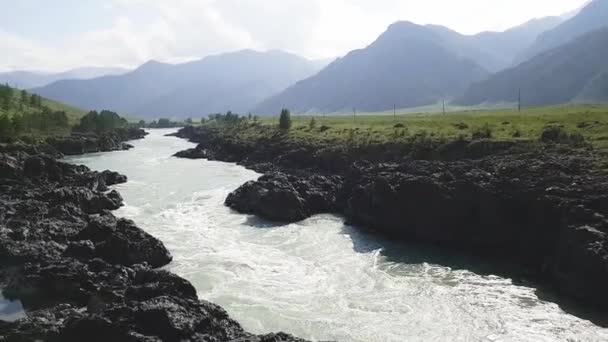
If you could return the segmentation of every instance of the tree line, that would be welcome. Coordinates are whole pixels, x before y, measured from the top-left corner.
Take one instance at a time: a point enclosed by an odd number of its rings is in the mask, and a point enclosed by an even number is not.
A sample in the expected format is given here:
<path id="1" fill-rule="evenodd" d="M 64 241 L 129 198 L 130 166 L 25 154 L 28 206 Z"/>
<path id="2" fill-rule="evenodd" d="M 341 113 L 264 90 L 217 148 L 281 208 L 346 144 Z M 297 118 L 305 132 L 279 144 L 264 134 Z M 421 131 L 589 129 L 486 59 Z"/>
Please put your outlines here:
<path id="1" fill-rule="evenodd" d="M 106 110 L 100 111 L 102 112 L 91 111 L 81 118 L 78 124 L 72 128 L 74 132 L 87 133 L 92 132 L 97 133 L 101 133 L 113 130 L 119 128 L 125 128 L 129 126 L 129 122 L 124 118 L 120 117 L 117 113 Z"/>

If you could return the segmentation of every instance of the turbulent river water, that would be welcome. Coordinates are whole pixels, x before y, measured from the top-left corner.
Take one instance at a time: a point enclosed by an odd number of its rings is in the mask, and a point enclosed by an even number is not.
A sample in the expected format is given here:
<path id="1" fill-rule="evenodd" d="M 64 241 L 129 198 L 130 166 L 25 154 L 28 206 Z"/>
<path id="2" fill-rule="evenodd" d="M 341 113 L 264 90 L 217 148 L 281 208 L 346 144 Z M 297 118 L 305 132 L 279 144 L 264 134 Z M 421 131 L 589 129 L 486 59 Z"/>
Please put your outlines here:
<path id="1" fill-rule="evenodd" d="M 283 331 L 312 340 L 366 341 L 608 341 L 608 330 L 565 312 L 556 304 L 539 299 L 533 288 L 515 284 L 509 279 L 474 272 L 480 265 L 433 249 L 387 241 L 344 224 L 341 218 L 331 215 L 320 215 L 296 224 L 274 225 L 251 216 L 236 214 L 222 205 L 226 195 L 243 183 L 260 175 L 230 163 L 172 158 L 173 153 L 194 146 L 184 140 L 163 136 L 172 130 L 153 130 L 146 139 L 133 142 L 136 148 L 129 151 L 93 154 L 70 158 L 70 162 L 84 164 L 95 170 L 111 169 L 127 175 L 130 182 L 116 187 L 125 199 L 125 206 L 115 214 L 135 220 L 138 225 L 162 240 L 173 254 L 174 262 L 166 268 L 192 281 L 201 298 L 221 305 L 248 330 L 255 333 Z"/>

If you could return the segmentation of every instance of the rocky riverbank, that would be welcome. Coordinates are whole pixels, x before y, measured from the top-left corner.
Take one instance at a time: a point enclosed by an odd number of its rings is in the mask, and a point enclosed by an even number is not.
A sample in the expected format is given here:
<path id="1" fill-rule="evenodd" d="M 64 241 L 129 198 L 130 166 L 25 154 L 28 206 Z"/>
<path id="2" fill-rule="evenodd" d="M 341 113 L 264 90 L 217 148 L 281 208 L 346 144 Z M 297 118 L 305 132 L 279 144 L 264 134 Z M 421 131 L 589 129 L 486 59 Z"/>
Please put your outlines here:
<path id="1" fill-rule="evenodd" d="M 604 312 L 608 311 L 608 177 L 597 167 L 598 159 L 591 149 L 526 142 L 468 141 L 463 139 L 435 145 L 345 147 L 341 146 L 312 146 L 304 143 L 296 144 L 280 134 L 263 141 L 241 141 L 217 128 L 204 126 L 199 128 L 185 127 L 176 135 L 200 144 L 194 149 L 180 152 L 176 156 L 188 158 L 204 158 L 236 162 L 266 174 L 257 181 L 246 183 L 227 197 L 226 204 L 237 211 L 259 215 L 271 220 L 293 222 L 317 213 L 337 213 L 353 224 L 401 239 L 436 244 L 486 258 L 491 258 L 516 265 L 519 274 L 548 285 L 564 296 Z"/>
<path id="2" fill-rule="evenodd" d="M 72 133 L 72 135 L 64 137 L 53 137 L 46 139 L 46 143 L 65 155 L 77 155 L 86 153 L 103 152 L 122 150 L 127 150 L 134 147 L 126 142 L 132 140 L 143 139 L 147 134 L 143 129 L 133 128 L 121 128 L 99 134 L 84 134 Z"/>
<path id="3" fill-rule="evenodd" d="M 241 341 L 303 341 L 285 334 L 258 336 L 248 333 L 219 306 L 199 300 L 193 286 L 186 280 L 159 268 L 171 262 L 172 256 L 160 241 L 136 226 L 134 222 L 116 217 L 110 212 L 122 206 L 121 195 L 107 187 L 127 180 L 126 176 L 110 171 L 94 172 L 85 167 L 68 164 L 57 160 L 60 152 L 53 148 L 54 144 L 35 146 L 20 144 L 1 146 L 0 155 L 0 289 L 6 299 L 21 301 L 27 316 L 15 322 L 0 322 L 0 341 Z M 77 152 L 82 145 L 78 142 L 63 151 Z M 98 143 L 96 150 L 119 145 Z"/>

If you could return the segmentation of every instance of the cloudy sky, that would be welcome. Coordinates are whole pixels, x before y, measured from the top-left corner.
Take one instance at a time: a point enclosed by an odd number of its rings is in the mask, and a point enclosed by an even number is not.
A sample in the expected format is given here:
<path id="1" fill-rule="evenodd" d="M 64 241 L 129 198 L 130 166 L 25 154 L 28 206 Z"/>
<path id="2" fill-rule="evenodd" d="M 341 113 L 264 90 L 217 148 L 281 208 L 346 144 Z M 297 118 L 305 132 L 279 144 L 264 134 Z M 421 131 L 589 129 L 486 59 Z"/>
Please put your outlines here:
<path id="1" fill-rule="evenodd" d="M 432 23 L 444 25 L 462 33 L 471 34 L 486 30 L 503 30 L 537 17 L 562 14 L 580 7 L 587 0 L 304 0 L 25 0 L 0 0 L 0 52 L 0 71 L 26 69 L 59 71 L 81 66 L 114 66 L 133 67 L 151 59 L 173 62 L 193 59 L 216 53 L 248 48 L 261 50 L 282 49 L 311 58 L 325 58 L 343 55 L 350 50 L 368 45 L 395 20 L 407 20 L 422 24 Z"/>

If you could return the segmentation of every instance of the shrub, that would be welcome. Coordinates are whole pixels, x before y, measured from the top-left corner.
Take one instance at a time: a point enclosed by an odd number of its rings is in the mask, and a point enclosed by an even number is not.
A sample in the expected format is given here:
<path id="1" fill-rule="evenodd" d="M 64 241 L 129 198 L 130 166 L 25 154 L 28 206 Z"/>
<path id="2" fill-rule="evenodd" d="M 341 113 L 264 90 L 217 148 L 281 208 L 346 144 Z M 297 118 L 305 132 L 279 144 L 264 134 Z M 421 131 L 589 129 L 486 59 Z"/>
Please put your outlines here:
<path id="1" fill-rule="evenodd" d="M 544 128 L 541 134 L 540 140 L 545 143 L 568 143 L 569 139 L 569 135 L 563 127 L 564 126 L 549 126 Z"/>
<path id="2" fill-rule="evenodd" d="M 475 140 L 487 139 L 491 139 L 493 133 L 491 128 L 487 123 L 473 131 L 472 135 L 472 139 Z"/>
<path id="3" fill-rule="evenodd" d="M 540 140 L 545 143 L 562 144 L 569 144 L 577 146 L 583 145 L 585 141 L 584 136 L 578 132 L 568 133 L 563 126 L 549 126 L 544 128 L 543 132 L 541 134 Z"/>
<path id="4" fill-rule="evenodd" d="M 291 115 L 289 110 L 287 109 L 282 109 L 280 114 L 279 123 L 279 128 L 283 130 L 288 130 L 291 128 L 292 124 Z"/>
<path id="5" fill-rule="evenodd" d="M 406 127 L 403 125 L 405 124 L 399 123 L 396 124 L 392 127 L 397 128 L 402 128 Z"/>
<path id="6" fill-rule="evenodd" d="M 584 144 L 585 140 L 584 136 L 580 133 L 579 132 L 575 132 L 571 134 L 570 135 L 570 143 L 574 145 L 579 146 Z"/>
<path id="7" fill-rule="evenodd" d="M 464 130 L 469 128 L 470 127 L 466 124 L 461 122 L 457 123 L 453 123 L 452 125 L 458 129 L 460 130 Z"/>
<path id="8" fill-rule="evenodd" d="M 331 128 L 331 127 L 324 125 L 322 125 L 319 130 L 320 132 L 324 132 L 330 130 Z"/>

